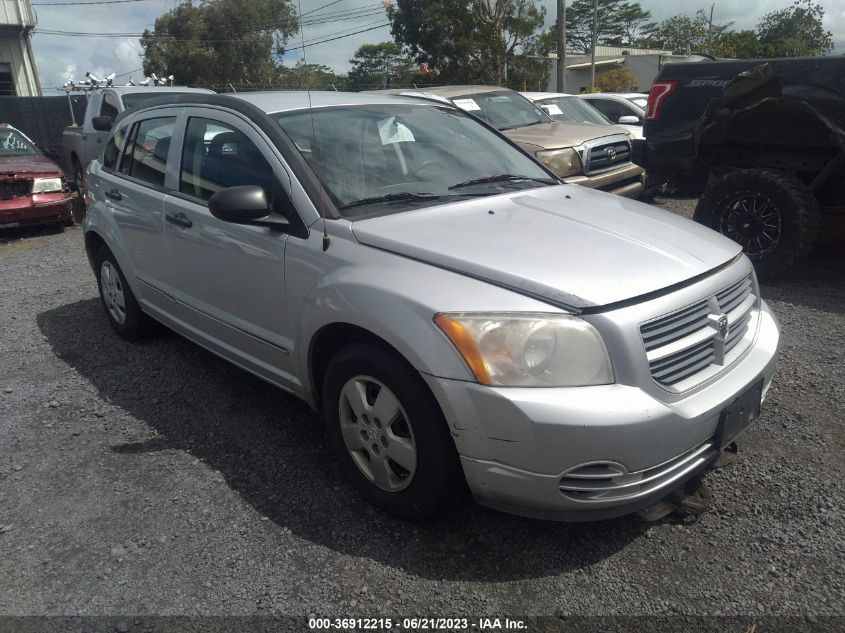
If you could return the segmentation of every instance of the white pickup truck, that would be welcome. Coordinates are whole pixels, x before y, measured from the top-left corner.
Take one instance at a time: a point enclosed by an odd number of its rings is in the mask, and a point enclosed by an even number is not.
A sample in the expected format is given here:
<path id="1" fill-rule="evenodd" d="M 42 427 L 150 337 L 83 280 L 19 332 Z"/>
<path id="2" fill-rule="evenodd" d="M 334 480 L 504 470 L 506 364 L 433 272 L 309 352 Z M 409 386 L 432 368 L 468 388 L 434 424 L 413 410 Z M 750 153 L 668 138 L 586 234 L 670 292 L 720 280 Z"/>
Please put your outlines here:
<path id="1" fill-rule="evenodd" d="M 186 93 L 214 93 L 210 90 L 175 86 L 128 86 L 110 87 L 88 92 L 88 102 L 82 123 L 65 128 L 62 136 L 63 158 L 63 166 L 72 182 L 74 182 L 78 190 L 82 191 L 84 184 L 83 179 L 84 171 L 88 163 L 99 155 L 102 145 L 109 133 L 95 130 L 93 123 L 94 117 L 107 116 L 114 119 L 125 110 L 143 104 L 149 100 L 169 94 Z"/>

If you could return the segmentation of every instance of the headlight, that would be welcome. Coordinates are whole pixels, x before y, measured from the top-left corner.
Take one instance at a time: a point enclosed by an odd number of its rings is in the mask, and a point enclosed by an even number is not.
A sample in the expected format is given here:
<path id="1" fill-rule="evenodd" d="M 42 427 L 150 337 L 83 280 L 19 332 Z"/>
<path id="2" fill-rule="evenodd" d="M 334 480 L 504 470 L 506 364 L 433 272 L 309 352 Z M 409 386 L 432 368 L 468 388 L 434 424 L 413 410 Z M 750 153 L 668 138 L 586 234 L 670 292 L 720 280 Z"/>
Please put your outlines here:
<path id="1" fill-rule="evenodd" d="M 41 193 L 62 192 L 63 187 L 61 178 L 37 178 L 33 180 L 32 194 Z"/>
<path id="2" fill-rule="evenodd" d="M 536 158 L 544 165 L 553 172 L 560 177 L 566 177 L 577 174 L 582 173 L 582 166 L 580 158 L 576 150 L 571 148 L 541 151 L 535 154 Z"/>
<path id="3" fill-rule="evenodd" d="M 572 316 L 535 313 L 482 314 L 478 313 L 440 313 L 433 319 L 459 352 L 479 383 L 497 386 L 551 387 L 558 386 L 579 386 L 609 384 L 614 380 L 611 362 L 604 342 L 597 330 L 584 320 Z"/>

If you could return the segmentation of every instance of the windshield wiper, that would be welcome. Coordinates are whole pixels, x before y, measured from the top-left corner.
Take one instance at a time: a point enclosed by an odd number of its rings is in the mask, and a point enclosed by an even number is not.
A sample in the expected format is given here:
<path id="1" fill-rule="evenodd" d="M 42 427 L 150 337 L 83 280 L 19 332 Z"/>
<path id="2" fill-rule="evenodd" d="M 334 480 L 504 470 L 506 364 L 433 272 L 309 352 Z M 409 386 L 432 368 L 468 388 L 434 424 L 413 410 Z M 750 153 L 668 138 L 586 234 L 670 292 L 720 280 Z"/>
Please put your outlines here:
<path id="1" fill-rule="evenodd" d="M 511 130 L 535 125 L 543 123 L 547 123 L 551 121 L 536 120 L 538 121 L 521 124 L 513 126 L 498 128 L 500 131 Z"/>
<path id="2" fill-rule="evenodd" d="M 371 204 L 386 202 L 420 200 L 428 200 L 440 198 L 441 196 L 429 193 L 396 192 L 379 196 L 375 196 L 359 199 L 338 207 L 340 209 L 344 209 Z"/>
<path id="3" fill-rule="evenodd" d="M 539 182 L 546 184 L 555 184 L 555 181 L 550 179 L 536 178 L 528 176 L 508 174 L 499 174 L 463 181 L 447 187 L 450 190 L 477 184 L 525 180 Z"/>

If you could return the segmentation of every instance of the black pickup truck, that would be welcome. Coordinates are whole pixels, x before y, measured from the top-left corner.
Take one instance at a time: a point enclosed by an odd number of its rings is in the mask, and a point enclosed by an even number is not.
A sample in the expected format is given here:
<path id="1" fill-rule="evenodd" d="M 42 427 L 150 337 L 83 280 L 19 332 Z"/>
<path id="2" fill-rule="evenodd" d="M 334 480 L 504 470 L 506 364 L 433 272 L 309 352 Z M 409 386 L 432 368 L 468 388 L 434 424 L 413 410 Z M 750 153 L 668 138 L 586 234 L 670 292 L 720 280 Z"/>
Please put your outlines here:
<path id="1" fill-rule="evenodd" d="M 812 250 L 821 232 L 821 215 L 845 211 L 845 57 L 825 57 L 666 64 L 650 89 L 644 127 L 645 139 L 635 143 L 632 160 L 647 170 L 650 183 L 665 184 L 669 190 L 684 195 L 701 195 L 693 218 L 741 243 L 762 277 L 776 276 Z"/>

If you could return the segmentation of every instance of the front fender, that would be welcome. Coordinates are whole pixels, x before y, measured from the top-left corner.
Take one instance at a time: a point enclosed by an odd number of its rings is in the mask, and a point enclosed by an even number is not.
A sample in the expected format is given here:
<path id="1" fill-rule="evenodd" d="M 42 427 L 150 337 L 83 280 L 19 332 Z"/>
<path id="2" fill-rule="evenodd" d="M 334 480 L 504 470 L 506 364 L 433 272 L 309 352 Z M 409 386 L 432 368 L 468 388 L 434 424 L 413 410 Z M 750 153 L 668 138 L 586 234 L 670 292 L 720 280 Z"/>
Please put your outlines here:
<path id="1" fill-rule="evenodd" d="M 323 253 L 320 234 L 313 230 L 308 240 L 289 239 L 287 243 L 285 260 L 286 296 L 289 313 L 288 331 L 295 333 L 293 349 L 296 371 L 308 391 L 312 390 L 309 353 L 311 343 L 322 328 L 338 322 L 354 325 L 382 339 L 398 351 L 417 371 L 434 376 L 459 380 L 475 380 L 459 354 L 432 320 L 438 312 L 498 311 L 509 312 L 557 312 L 561 311 L 536 300 L 458 273 L 427 264 L 357 242 L 348 227 L 338 223 L 333 228 L 330 247 Z"/>
<path id="2" fill-rule="evenodd" d="M 297 368 L 300 376 L 309 376 L 309 344 L 324 327 L 340 323 L 356 326 L 382 339 L 398 351 L 416 370 L 428 374 L 462 380 L 474 380 L 468 368 L 451 344 L 432 321 L 437 311 L 430 304 L 413 296 L 414 283 L 400 274 L 367 267 L 349 267 L 334 272 L 321 279 L 308 295 L 301 308 L 297 340 L 303 344 L 298 346 Z"/>

